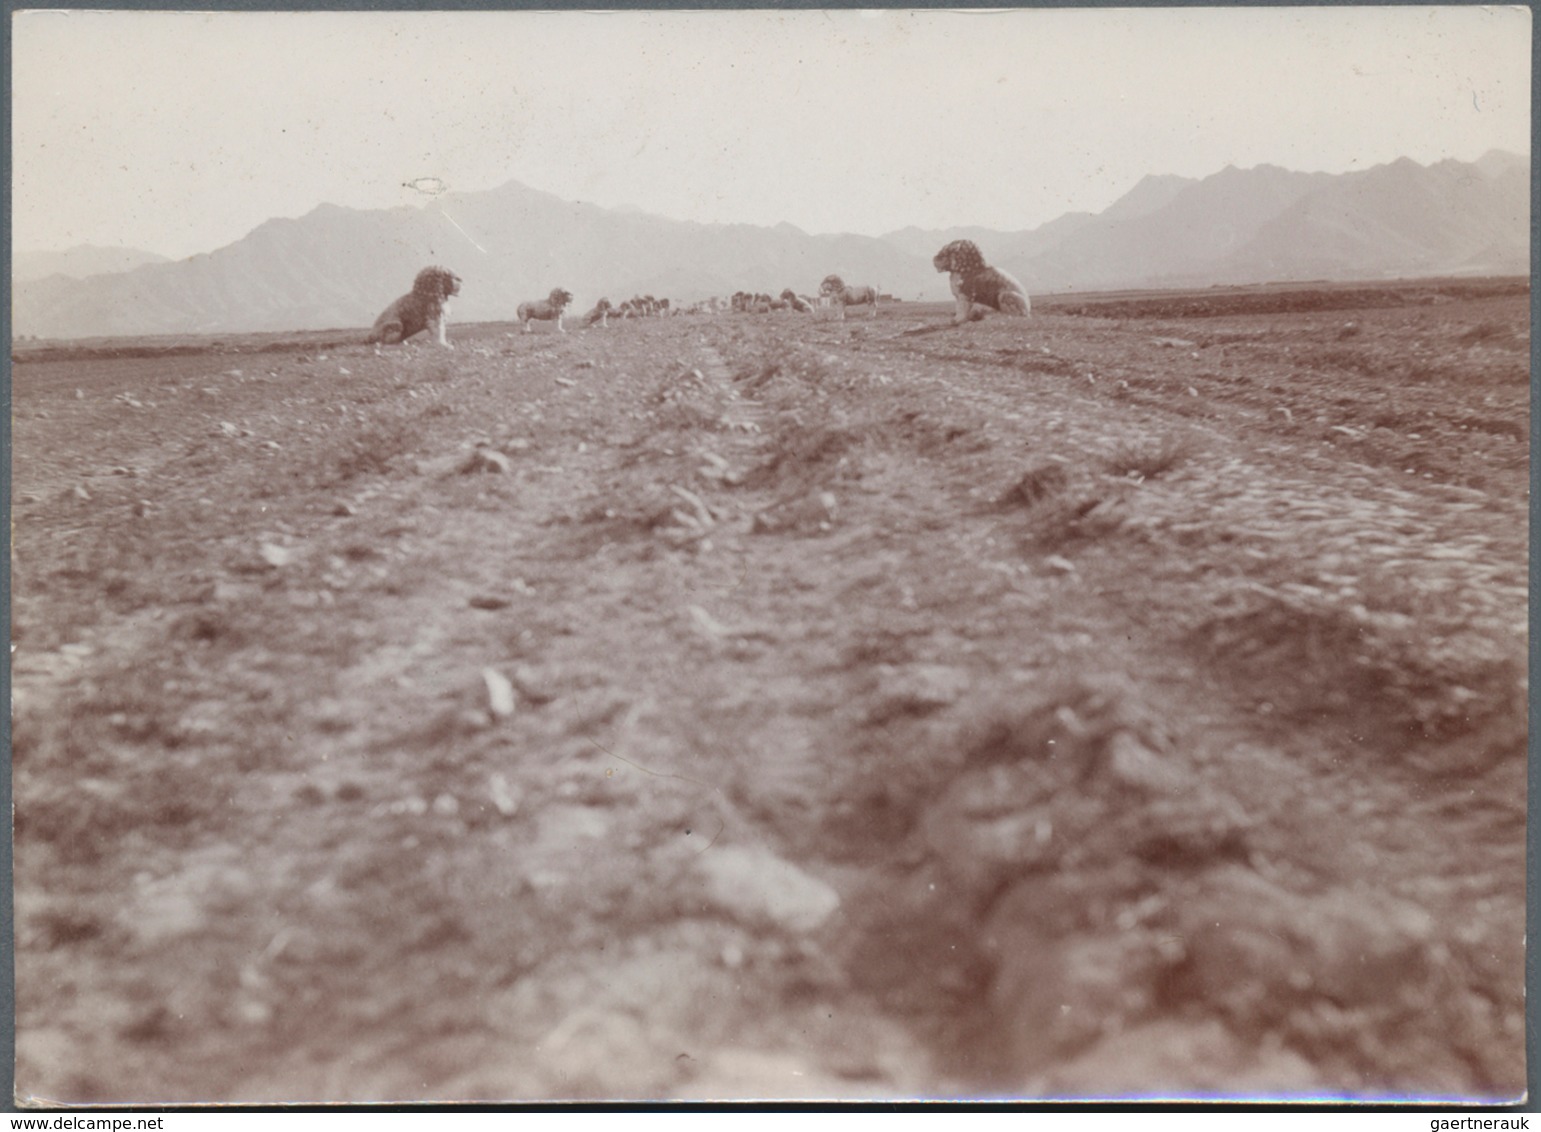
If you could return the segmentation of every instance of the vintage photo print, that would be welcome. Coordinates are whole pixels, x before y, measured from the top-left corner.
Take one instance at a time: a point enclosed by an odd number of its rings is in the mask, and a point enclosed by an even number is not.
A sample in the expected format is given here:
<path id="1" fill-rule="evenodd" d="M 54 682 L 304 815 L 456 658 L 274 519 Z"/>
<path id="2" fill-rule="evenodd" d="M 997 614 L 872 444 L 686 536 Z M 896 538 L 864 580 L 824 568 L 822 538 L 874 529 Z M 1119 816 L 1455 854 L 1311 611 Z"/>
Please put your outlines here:
<path id="1" fill-rule="evenodd" d="M 1514 1104 L 1524 1097 L 1531 139 L 1528 7 L 1329 7 L 969 10 L 12 12 L 12 633 L 17 1105 L 46 1106 L 766 1101 L 1088 1100 Z"/>

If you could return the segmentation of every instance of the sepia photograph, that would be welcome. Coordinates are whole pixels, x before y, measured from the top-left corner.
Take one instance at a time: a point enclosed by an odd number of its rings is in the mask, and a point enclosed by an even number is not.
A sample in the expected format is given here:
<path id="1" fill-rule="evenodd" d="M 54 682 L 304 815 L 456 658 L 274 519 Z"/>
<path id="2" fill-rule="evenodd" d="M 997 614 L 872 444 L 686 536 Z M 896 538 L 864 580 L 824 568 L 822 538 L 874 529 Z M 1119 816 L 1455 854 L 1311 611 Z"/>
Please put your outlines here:
<path id="1" fill-rule="evenodd" d="M 16 1107 L 108 1106 L 1017 1101 L 1512 1105 L 1525 1101 L 1532 11 L 1519 6 L 827 10 L 11 12 L 11 637 Z"/>

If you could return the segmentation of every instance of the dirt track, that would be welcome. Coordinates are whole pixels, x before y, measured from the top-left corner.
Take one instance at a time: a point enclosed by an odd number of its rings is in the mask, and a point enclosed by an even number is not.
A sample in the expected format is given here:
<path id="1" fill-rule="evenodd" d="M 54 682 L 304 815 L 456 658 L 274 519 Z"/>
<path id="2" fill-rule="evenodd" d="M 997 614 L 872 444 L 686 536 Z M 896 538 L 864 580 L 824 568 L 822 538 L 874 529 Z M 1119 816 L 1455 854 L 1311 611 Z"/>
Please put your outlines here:
<path id="1" fill-rule="evenodd" d="M 652 320 L 563 336 L 456 327 L 456 351 L 335 346 L 133 358 L 28 356 L 15 367 L 14 622 L 18 1091 L 42 1102 L 1258 1094 L 1512 1098 L 1524 1089 L 1523 989 L 1529 295 L 1411 287 L 1380 306 L 1334 309 L 1327 292 L 1273 309 L 1125 308 L 1120 320 L 1053 313 L 940 330 L 941 311 L 901 305 L 839 324 L 787 315 Z"/>

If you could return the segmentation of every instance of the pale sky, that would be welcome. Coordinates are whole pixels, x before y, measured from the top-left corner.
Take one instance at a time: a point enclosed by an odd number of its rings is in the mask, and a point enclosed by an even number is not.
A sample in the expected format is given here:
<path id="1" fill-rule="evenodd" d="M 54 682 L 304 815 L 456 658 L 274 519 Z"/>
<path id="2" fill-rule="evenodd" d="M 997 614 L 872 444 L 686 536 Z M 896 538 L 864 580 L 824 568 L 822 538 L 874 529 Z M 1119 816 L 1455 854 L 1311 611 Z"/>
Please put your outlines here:
<path id="1" fill-rule="evenodd" d="M 1517 7 L 1323 7 L 1100 10 L 332 13 L 16 12 L 13 21 L 13 245 L 20 251 L 117 244 L 181 257 L 233 243 L 269 217 L 300 217 L 322 203 L 372 209 L 424 202 L 409 182 L 475 192 L 514 180 L 563 197 L 694 221 L 793 224 L 808 231 L 879 234 L 906 226 L 1029 229 L 1071 210 L 1101 211 L 1150 172 L 1205 177 L 1230 164 L 1344 173 L 1395 160 L 1473 160 L 1490 148 L 1530 152 L 1530 11 Z"/>

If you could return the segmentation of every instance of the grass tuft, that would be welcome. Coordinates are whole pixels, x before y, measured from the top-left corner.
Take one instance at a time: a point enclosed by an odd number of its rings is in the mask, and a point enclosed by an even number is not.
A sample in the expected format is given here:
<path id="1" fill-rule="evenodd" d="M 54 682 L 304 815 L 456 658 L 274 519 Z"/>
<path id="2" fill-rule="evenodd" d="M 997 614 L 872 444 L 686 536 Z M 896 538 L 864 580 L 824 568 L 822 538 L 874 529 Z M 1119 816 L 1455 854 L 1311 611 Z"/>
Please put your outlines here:
<path id="1" fill-rule="evenodd" d="M 1194 444 L 1189 436 L 1170 435 L 1161 438 L 1122 445 L 1103 461 L 1105 469 L 1115 476 L 1141 481 L 1157 478 L 1183 465 L 1193 453 Z"/>

